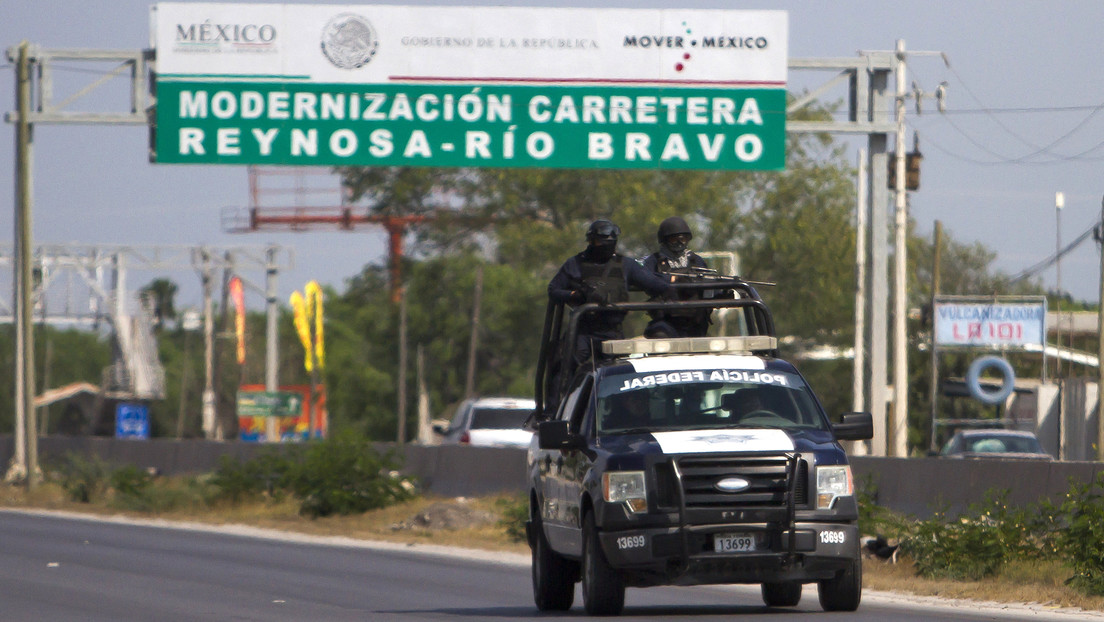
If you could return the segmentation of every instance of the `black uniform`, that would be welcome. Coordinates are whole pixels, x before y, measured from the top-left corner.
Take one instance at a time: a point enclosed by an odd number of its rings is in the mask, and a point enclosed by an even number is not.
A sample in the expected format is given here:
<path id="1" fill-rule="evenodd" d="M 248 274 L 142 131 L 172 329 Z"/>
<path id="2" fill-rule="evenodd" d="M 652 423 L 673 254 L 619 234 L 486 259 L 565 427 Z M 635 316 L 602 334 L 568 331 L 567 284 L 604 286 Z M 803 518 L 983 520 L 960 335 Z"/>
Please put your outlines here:
<path id="1" fill-rule="evenodd" d="M 669 295 L 672 291 L 670 283 L 642 266 L 637 261 L 614 254 L 604 261 L 598 261 L 592 246 L 568 259 L 549 283 L 548 291 L 551 301 L 577 306 L 588 302 L 604 304 L 628 301 L 628 287 L 644 290 L 651 296 Z M 602 340 L 623 338 L 622 325 L 626 313 L 622 311 L 597 311 L 580 317 L 574 360 L 576 367 L 589 359 Z"/>
<path id="2" fill-rule="evenodd" d="M 647 337 L 700 337 L 707 335 L 710 322 L 710 310 L 695 309 L 682 311 L 675 310 L 652 313 L 652 319 L 645 331 Z M 672 271 L 688 271 L 694 268 L 708 269 L 707 263 L 700 255 L 688 250 L 675 256 L 666 249 L 662 249 L 645 258 L 644 269 L 660 275 L 668 274 Z M 702 297 L 700 292 L 686 292 L 679 297 L 685 300 L 698 299 Z"/>

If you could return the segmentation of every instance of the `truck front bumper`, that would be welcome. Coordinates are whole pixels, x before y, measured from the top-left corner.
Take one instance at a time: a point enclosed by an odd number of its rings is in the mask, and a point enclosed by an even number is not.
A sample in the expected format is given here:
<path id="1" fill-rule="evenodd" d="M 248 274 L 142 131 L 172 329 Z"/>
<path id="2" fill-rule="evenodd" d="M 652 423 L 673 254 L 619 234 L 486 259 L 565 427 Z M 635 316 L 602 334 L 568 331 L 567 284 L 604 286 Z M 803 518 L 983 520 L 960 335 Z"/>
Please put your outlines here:
<path id="1" fill-rule="evenodd" d="M 807 582 L 831 578 L 859 558 L 859 536 L 857 524 L 843 523 L 797 522 L 792 531 L 765 524 L 730 524 L 659 528 L 643 528 L 599 533 L 603 549 L 611 565 L 625 571 L 633 585 L 729 583 L 757 583 L 796 580 Z M 754 539 L 754 549 L 736 552 L 717 552 L 716 539 L 732 535 Z"/>

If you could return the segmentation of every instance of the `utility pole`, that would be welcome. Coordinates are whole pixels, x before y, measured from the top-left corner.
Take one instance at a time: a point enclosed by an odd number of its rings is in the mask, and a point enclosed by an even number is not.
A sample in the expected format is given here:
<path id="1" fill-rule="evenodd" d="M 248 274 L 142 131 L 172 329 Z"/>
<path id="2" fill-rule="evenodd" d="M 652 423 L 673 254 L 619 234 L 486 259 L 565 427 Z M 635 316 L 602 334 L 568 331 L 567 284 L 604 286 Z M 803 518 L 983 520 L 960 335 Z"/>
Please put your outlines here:
<path id="1" fill-rule="evenodd" d="M 399 297 L 399 361 L 397 395 L 397 442 L 400 446 L 404 444 L 406 435 L 407 369 L 408 348 L 407 343 L 407 306 L 405 292 L 405 287 L 401 286 L 397 289 Z"/>
<path id="2" fill-rule="evenodd" d="M 865 410 L 865 341 L 867 290 L 866 273 L 868 226 L 867 178 L 868 170 L 867 153 L 865 149 L 859 149 L 857 160 L 858 177 L 857 182 L 856 221 L 856 255 L 855 259 L 856 281 L 853 374 L 853 390 L 852 411 L 861 412 Z"/>
<path id="3" fill-rule="evenodd" d="M 213 271 L 210 252 L 205 248 L 202 252 L 202 270 L 201 274 L 204 304 L 205 379 L 202 397 L 202 429 L 205 438 L 210 439 L 214 438 L 216 419 L 216 412 L 214 386 L 214 318 L 213 291 Z"/>
<path id="4" fill-rule="evenodd" d="M 1104 198 L 1102 198 L 1101 215 L 1101 230 L 1102 246 L 1100 270 L 1100 278 L 1098 316 L 1098 359 L 1097 410 L 1098 420 L 1097 456 L 1099 461 L 1104 461 Z"/>
<path id="5" fill-rule="evenodd" d="M 268 393 L 278 391 L 278 334 L 277 317 L 278 313 L 277 292 L 277 247 L 269 246 L 265 252 L 265 262 L 266 278 L 265 285 L 266 319 L 265 389 Z M 275 417 L 267 417 L 265 425 L 265 436 L 267 441 L 274 442 L 279 441 L 279 431 L 278 422 Z M 312 401 L 311 409 L 315 408 Z M 312 414 L 308 413 L 309 421 Z"/>
<path id="6" fill-rule="evenodd" d="M 1066 440 L 1069 428 L 1067 417 L 1067 410 L 1064 406 L 1064 384 L 1062 374 L 1062 332 L 1061 328 L 1062 318 L 1061 312 L 1062 305 L 1061 264 L 1061 211 L 1064 206 L 1064 192 L 1055 192 L 1056 239 L 1056 350 L 1055 359 L 1056 369 L 1055 378 L 1058 388 L 1058 406 L 1059 436 L 1058 459 L 1062 460 L 1067 458 L 1067 444 Z"/>
<path id="7" fill-rule="evenodd" d="M 942 222 L 936 219 L 935 224 L 931 292 L 930 306 L 931 310 L 931 338 L 930 342 L 931 358 L 931 380 L 930 385 L 931 415 L 931 435 L 929 449 L 934 452 L 938 448 L 936 434 L 937 429 L 936 424 L 938 413 L 938 393 L 939 389 L 938 376 L 938 364 L 937 341 L 935 332 L 936 312 L 936 302 L 941 286 L 941 262 Z"/>
<path id="8" fill-rule="evenodd" d="M 907 414 L 908 410 L 907 327 L 907 210 L 905 128 L 906 68 L 905 42 L 899 39 L 896 44 L 896 136 L 895 171 L 894 280 L 894 362 L 893 366 L 894 404 L 892 419 L 887 440 L 888 456 L 907 457 Z"/>
<path id="9" fill-rule="evenodd" d="M 1061 362 L 1062 334 L 1061 325 L 1062 319 L 1061 315 L 1062 301 L 1061 244 L 1061 213 L 1064 206 L 1064 192 L 1055 192 L 1056 241 L 1056 252 L 1055 256 L 1056 264 L 1056 344 L 1057 348 L 1056 357 L 1056 378 L 1061 385 Z"/>
<path id="10" fill-rule="evenodd" d="M 483 286 L 483 265 L 477 267 L 473 297 L 473 305 L 471 325 L 471 334 L 469 344 L 468 363 L 465 387 L 465 399 L 474 398 L 475 390 L 475 377 L 476 357 L 480 324 L 480 311 Z"/>
<path id="11" fill-rule="evenodd" d="M 25 477 L 30 490 L 37 485 L 37 435 L 33 402 L 35 389 L 32 291 L 32 199 L 33 195 L 32 166 L 33 127 L 29 118 L 32 107 L 29 44 L 23 40 L 18 49 L 16 87 L 19 116 L 16 135 L 16 178 L 15 243 L 18 269 L 15 276 L 16 318 L 16 458 L 9 475 L 15 478 Z"/>

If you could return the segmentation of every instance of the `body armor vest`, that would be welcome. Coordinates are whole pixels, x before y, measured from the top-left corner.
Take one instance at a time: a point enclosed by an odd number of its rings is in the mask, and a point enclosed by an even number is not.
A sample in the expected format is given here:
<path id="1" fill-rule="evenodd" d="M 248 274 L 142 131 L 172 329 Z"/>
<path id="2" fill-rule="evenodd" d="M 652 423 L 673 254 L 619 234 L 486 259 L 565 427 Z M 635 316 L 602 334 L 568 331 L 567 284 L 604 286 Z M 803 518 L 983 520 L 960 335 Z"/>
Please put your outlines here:
<path id="1" fill-rule="evenodd" d="M 591 290 L 597 292 L 602 299 L 608 303 L 626 302 L 629 298 L 629 294 L 626 284 L 622 264 L 622 256 L 614 255 L 611 259 L 602 264 L 583 261 L 579 263 L 583 283 Z"/>

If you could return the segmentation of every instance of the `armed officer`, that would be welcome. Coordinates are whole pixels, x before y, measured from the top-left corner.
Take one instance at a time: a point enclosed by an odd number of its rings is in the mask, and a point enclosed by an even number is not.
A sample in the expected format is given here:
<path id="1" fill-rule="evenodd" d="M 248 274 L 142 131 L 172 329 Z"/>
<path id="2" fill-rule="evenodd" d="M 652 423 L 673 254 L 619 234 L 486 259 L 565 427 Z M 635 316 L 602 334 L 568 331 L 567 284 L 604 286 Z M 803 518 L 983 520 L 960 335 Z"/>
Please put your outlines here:
<path id="1" fill-rule="evenodd" d="M 628 288 L 632 287 L 643 290 L 652 296 L 671 296 L 675 292 L 669 282 L 643 267 L 637 261 L 623 258 L 615 252 L 620 231 L 619 227 L 606 218 L 592 222 L 586 233 L 587 248 L 568 259 L 549 283 L 548 290 L 550 299 L 554 302 L 577 306 L 587 303 L 596 303 L 602 305 L 627 301 L 629 297 Z M 622 324 L 626 311 L 596 311 L 584 315 L 579 321 L 573 362 L 569 374 L 600 350 L 600 343 L 606 339 L 623 339 Z"/>
<path id="2" fill-rule="evenodd" d="M 695 270 L 707 270 L 708 266 L 704 258 L 690 250 L 688 245 L 693 236 L 691 231 L 685 220 L 680 217 L 673 216 L 664 220 L 659 226 L 657 237 L 660 249 L 645 259 L 644 268 L 669 280 L 672 273 L 679 274 L 682 279 L 692 279 Z M 699 337 L 706 336 L 710 321 L 710 310 L 672 310 L 653 313 L 653 318 L 644 332 L 647 337 Z M 700 297 L 695 291 L 684 294 L 683 299 L 696 299 Z"/>

